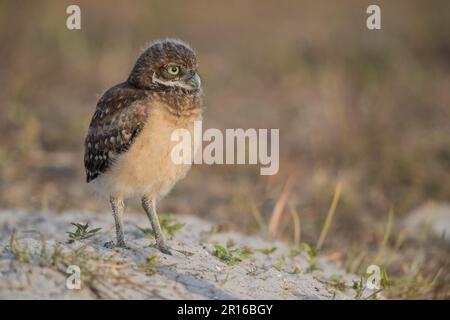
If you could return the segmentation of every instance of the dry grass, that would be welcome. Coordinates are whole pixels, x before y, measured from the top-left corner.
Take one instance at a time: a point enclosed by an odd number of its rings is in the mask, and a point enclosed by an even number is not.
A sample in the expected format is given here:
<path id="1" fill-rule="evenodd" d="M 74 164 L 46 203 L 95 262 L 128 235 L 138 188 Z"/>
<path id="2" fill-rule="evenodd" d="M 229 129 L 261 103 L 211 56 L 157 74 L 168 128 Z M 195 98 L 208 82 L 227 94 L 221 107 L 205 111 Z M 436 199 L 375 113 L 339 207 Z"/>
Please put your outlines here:
<path id="1" fill-rule="evenodd" d="M 316 251 L 319 251 L 322 247 L 328 233 L 330 229 L 334 214 L 335 214 L 337 205 L 340 197 L 341 191 L 341 183 L 336 186 L 335 194 L 334 194 L 332 203 L 329 210 L 324 224 L 317 243 L 316 247 Z"/>

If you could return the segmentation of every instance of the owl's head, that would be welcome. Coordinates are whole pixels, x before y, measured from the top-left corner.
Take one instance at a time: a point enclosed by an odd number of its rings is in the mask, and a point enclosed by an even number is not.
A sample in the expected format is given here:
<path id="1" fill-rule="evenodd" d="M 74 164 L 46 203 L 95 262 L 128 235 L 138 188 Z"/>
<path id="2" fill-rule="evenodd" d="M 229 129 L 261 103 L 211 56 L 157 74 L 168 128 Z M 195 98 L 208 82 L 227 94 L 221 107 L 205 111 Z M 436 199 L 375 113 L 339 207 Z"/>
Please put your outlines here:
<path id="1" fill-rule="evenodd" d="M 196 92 L 200 90 L 201 82 L 198 72 L 198 67 L 196 55 L 192 48 L 181 40 L 168 39 L 163 41 L 155 41 L 146 49 L 142 53 L 137 60 L 128 80 L 132 84 L 140 88 L 160 88 L 164 89 L 177 88 L 181 88 L 188 91 Z"/>

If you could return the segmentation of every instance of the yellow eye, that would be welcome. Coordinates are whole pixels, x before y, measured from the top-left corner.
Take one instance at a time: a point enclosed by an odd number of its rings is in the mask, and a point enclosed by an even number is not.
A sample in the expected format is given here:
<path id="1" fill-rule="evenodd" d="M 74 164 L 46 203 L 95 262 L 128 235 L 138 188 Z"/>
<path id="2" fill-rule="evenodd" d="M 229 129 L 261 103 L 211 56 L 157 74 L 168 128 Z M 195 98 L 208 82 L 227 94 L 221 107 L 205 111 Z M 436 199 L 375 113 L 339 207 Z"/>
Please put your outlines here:
<path id="1" fill-rule="evenodd" d="M 167 69 L 168 73 L 172 75 L 176 75 L 180 72 L 180 68 L 177 66 L 169 66 Z"/>

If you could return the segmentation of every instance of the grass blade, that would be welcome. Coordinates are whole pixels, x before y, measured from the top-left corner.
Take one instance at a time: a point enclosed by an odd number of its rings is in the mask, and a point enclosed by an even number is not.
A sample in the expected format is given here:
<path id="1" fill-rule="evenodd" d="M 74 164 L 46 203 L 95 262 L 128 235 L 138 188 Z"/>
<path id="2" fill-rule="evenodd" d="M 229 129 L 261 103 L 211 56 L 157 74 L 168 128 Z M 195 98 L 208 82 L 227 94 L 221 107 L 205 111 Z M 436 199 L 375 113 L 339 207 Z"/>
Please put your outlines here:
<path id="1" fill-rule="evenodd" d="M 316 251 L 319 251 L 322 247 L 327 235 L 332 222 L 333 217 L 340 197 L 341 191 L 341 183 L 338 183 L 336 187 L 335 193 L 329 210 L 323 227 L 318 241 L 316 247 Z"/>
<path id="2" fill-rule="evenodd" d="M 388 242 L 392 229 L 394 211 L 392 208 L 389 211 L 387 224 L 382 243 L 376 256 L 373 262 L 373 264 L 378 264 L 384 252 L 386 246 Z"/>

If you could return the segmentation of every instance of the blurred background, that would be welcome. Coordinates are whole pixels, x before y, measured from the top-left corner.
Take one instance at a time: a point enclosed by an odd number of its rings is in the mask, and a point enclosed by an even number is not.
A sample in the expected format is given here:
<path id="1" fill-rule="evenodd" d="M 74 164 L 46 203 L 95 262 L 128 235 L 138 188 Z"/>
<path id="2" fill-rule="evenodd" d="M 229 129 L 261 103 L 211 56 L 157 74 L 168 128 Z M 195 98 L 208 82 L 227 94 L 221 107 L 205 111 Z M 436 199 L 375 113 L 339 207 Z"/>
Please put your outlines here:
<path id="1" fill-rule="evenodd" d="M 260 176 L 258 166 L 194 166 L 191 171 L 160 204 L 160 211 L 196 215 L 215 221 L 222 227 L 253 233 L 267 234 L 267 226 L 278 214 L 277 227 L 270 235 L 297 245 L 300 241 L 313 244 L 317 242 L 338 184 L 341 190 L 333 220 L 322 248 L 322 253 L 352 272 L 362 273 L 375 257 L 386 269 L 391 282 L 386 296 L 396 298 L 450 298 L 450 249 L 448 235 L 432 232 L 435 214 L 448 217 L 450 194 L 450 1 L 444 1 L 223 1 L 12 1 L 2 0 L 0 4 L 0 207 L 63 212 L 69 208 L 110 213 L 108 205 L 87 191 L 83 163 L 83 142 L 97 99 L 108 88 L 125 80 L 140 50 L 153 39 L 176 37 L 189 42 L 198 53 L 205 95 L 204 127 L 229 128 L 280 128 L 280 172 L 274 176 Z M 370 3 L 381 6 L 382 30 L 372 32 L 366 28 L 366 8 Z M 81 30 L 67 30 L 66 9 L 71 3 L 81 6 Z M 301 226 L 301 236 L 294 237 L 297 221 Z M 141 212 L 133 204 L 128 211 Z M 427 224 L 417 223 L 427 218 Z"/>

